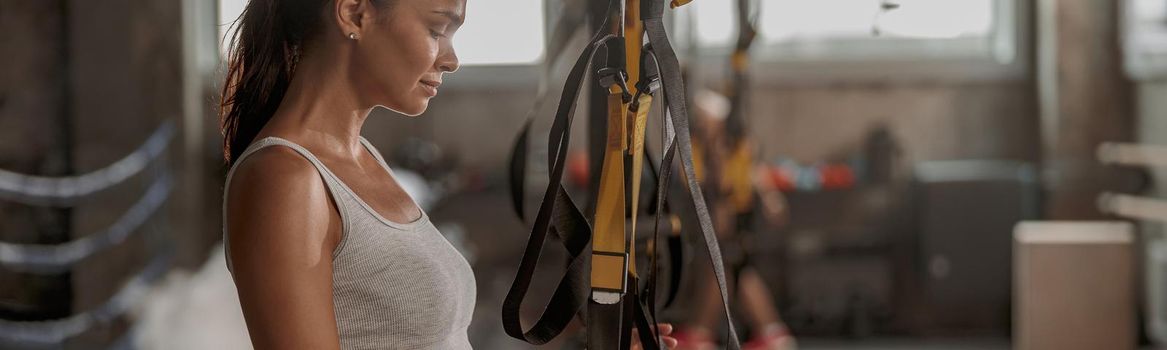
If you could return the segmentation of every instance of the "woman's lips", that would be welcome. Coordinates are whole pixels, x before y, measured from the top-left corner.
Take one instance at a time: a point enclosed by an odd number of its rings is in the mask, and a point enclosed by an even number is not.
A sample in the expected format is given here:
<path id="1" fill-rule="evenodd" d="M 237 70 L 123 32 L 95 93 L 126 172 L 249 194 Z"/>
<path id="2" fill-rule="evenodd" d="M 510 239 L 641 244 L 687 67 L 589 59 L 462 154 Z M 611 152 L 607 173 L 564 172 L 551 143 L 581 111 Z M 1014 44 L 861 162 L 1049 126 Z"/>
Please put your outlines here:
<path id="1" fill-rule="evenodd" d="M 432 81 L 420 81 L 422 87 L 424 91 L 428 97 L 432 97 L 437 96 L 438 88 L 441 84 L 440 82 Z"/>

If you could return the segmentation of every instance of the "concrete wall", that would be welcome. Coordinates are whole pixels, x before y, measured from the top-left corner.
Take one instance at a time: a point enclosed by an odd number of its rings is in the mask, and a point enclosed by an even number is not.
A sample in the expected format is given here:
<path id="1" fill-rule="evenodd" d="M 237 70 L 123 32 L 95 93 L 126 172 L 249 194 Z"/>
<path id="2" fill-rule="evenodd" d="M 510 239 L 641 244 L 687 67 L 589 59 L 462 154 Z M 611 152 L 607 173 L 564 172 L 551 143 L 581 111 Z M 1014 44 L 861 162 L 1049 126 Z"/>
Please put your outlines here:
<path id="1" fill-rule="evenodd" d="M 0 53 L 0 163 L 0 168 L 28 174 L 54 176 L 84 174 L 110 165 L 137 149 L 164 120 L 178 121 L 182 111 L 181 88 L 182 45 L 180 1 L 143 0 L 78 1 L 0 0 Z M 213 241 L 164 220 L 167 215 L 156 215 L 126 241 L 80 262 L 67 273 L 48 277 L 66 280 L 51 287 L 60 293 L 46 293 L 44 278 L 0 269 L 0 319 L 50 319 L 85 312 L 101 306 L 146 264 L 158 249 L 150 235 L 158 232 L 179 240 L 179 256 L 194 265 L 204 260 L 207 249 Z M 50 209 L 0 201 L 0 240 L 13 243 L 56 243 L 79 238 L 107 229 L 138 200 L 155 177 L 149 171 L 82 200 L 67 209 Z M 128 324 L 120 319 L 97 327 L 66 343 L 66 348 L 104 347 L 122 335 Z M 22 308 L 57 310 L 23 315 L 19 312 Z M 178 152 L 161 160 L 177 164 Z"/>
<path id="2" fill-rule="evenodd" d="M 69 1 L 69 16 L 71 23 L 70 57 L 72 97 L 75 162 L 79 173 L 88 172 L 115 162 L 137 148 L 165 120 L 178 121 L 182 112 L 181 88 L 181 18 L 180 1 L 130 0 L 99 1 Z M 206 246 L 198 244 L 184 227 L 170 225 L 164 206 L 159 215 L 155 215 L 126 242 L 98 254 L 74 269 L 75 299 L 79 311 L 88 310 L 100 305 L 122 288 L 124 281 L 138 274 L 158 253 L 159 236 L 179 240 L 178 252 L 197 256 L 196 261 L 205 259 Z M 85 235 L 106 228 L 142 197 L 156 175 L 149 171 L 98 195 L 77 208 L 73 218 L 77 235 Z M 127 324 L 121 321 L 100 327 L 71 342 L 81 347 L 107 343 L 121 337 Z M 178 153 L 172 151 L 173 156 L 161 158 L 173 172 Z M 171 151 L 182 146 L 181 138 L 171 142 Z"/>
<path id="3" fill-rule="evenodd" d="M 794 87 L 757 89 L 753 93 L 753 124 L 756 138 L 762 143 L 762 157 L 787 156 L 806 162 L 825 160 L 835 154 L 859 147 L 869 129 L 880 124 L 886 124 L 900 142 L 907 162 L 930 160 L 969 158 L 999 158 L 1034 161 L 1038 158 L 1038 134 L 1035 96 L 1030 83 L 1023 81 L 934 84 L 875 84 L 850 86 Z"/>
<path id="4" fill-rule="evenodd" d="M 506 87 L 498 89 L 447 89 L 430 102 L 430 107 L 422 116 L 408 117 L 379 108 L 367 121 L 362 133 L 383 152 L 388 156 L 394 146 L 410 137 L 416 137 L 437 143 L 445 152 L 457 155 L 467 167 L 479 168 L 491 174 L 501 175 L 514 140 L 533 102 L 536 91 L 533 84 L 529 86 Z M 539 117 L 546 121 L 552 119 L 550 114 Z M 583 124 L 577 124 L 578 129 L 582 130 Z M 540 133 L 545 140 L 545 133 Z"/>
<path id="5" fill-rule="evenodd" d="M 1136 103 L 1134 108 L 1136 116 L 1136 133 L 1135 138 L 1136 142 L 1159 145 L 1167 145 L 1167 98 L 1167 82 L 1161 81 L 1144 81 L 1136 84 Z M 1167 187 L 1163 186 L 1167 183 L 1167 173 L 1160 169 L 1149 169 L 1154 179 L 1153 186 L 1153 194 L 1159 197 L 1167 197 Z"/>
<path id="6" fill-rule="evenodd" d="M 900 140 L 908 161 L 968 158 L 997 158 L 1036 161 L 1040 152 L 1036 95 L 1031 82 L 1013 81 L 962 83 L 900 83 L 779 87 L 763 87 L 753 90 L 750 124 L 756 138 L 762 145 L 761 157 L 789 156 L 807 162 L 826 160 L 832 156 L 859 147 L 869 128 L 885 123 Z M 363 133 L 386 153 L 405 137 L 414 136 L 435 141 L 449 152 L 457 153 L 467 164 L 491 173 L 502 173 L 513 140 L 533 102 L 535 88 L 514 87 L 496 90 L 462 90 L 443 91 L 424 115 L 414 118 L 404 117 L 388 111 L 377 111 L 367 123 Z M 577 117 L 575 142 L 582 140 L 583 118 Z M 539 116 L 541 122 L 548 122 L 553 115 L 546 113 Z M 545 128 L 534 137 L 545 138 Z M 582 143 L 572 145 L 582 151 Z"/>
<path id="7" fill-rule="evenodd" d="M 67 97 L 67 72 L 62 69 L 67 61 L 64 54 L 67 17 L 63 13 L 62 1 L 0 0 L 0 32 L 4 32 L 0 45 L 0 141 L 0 168 L 21 173 L 47 175 L 64 175 L 72 169 L 66 123 L 70 120 L 64 101 Z M 0 318 L 21 319 L 65 316 L 72 311 L 70 275 L 36 276 L 0 268 Z M 71 232 L 68 209 L 47 208 L 0 200 L 0 241 L 22 244 L 49 244 L 69 240 Z"/>
<path id="8" fill-rule="evenodd" d="M 1131 186 L 1130 173 L 1122 169 L 1100 165 L 1096 156 L 1097 146 L 1104 141 L 1130 141 L 1135 131 L 1135 88 L 1123 72 L 1121 44 L 1121 8 L 1118 2 L 1079 0 L 1041 1 L 1037 7 L 1039 47 L 1037 51 L 1040 81 L 1042 134 L 1043 182 L 1047 195 L 1045 210 L 1047 219 L 1067 220 L 1106 219 L 1093 202 L 1102 191 L 1127 191 Z"/>

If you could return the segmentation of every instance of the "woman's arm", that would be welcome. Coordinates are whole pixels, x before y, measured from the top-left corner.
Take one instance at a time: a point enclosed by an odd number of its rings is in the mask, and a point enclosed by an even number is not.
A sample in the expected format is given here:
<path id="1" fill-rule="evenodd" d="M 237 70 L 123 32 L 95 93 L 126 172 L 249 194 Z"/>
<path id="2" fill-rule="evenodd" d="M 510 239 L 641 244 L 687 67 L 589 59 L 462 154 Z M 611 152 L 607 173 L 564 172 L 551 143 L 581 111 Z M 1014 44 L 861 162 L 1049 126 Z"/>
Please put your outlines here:
<path id="1" fill-rule="evenodd" d="M 339 216 L 329 203 L 329 194 L 320 175 L 308 160 L 286 147 L 270 147 L 258 151 L 236 169 L 227 197 L 229 254 L 232 260 L 233 276 L 252 343 L 256 349 L 339 349 L 339 341 L 333 309 L 331 253 L 338 240 L 340 227 Z"/>

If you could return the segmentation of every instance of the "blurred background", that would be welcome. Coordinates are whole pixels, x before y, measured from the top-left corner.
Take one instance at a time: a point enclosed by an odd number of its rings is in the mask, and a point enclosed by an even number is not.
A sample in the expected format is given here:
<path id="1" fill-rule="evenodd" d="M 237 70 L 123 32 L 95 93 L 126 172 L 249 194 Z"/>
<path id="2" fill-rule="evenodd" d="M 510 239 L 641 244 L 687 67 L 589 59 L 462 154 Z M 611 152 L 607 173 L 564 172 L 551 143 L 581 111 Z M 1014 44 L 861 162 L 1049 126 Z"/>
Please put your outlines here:
<path id="1" fill-rule="evenodd" d="M 753 150 L 754 182 L 772 190 L 782 220 L 755 225 L 743 243 L 727 244 L 744 251 L 784 324 L 803 349 L 1122 349 L 1167 347 L 1167 187 L 1167 59 L 1167 0 L 763 0 L 752 2 L 758 31 L 738 104 Z M 233 284 L 223 262 L 221 212 L 223 165 L 217 114 L 228 33 L 247 0 L 0 0 L 0 349 L 250 349 Z M 387 156 L 399 179 L 476 271 L 478 298 L 470 339 L 478 349 L 532 349 L 503 333 L 499 313 L 531 228 L 511 208 L 507 163 L 521 125 L 534 114 L 529 170 L 526 201 L 538 202 L 546 182 L 545 136 L 558 95 L 570 64 L 583 47 L 597 12 L 577 0 L 468 0 L 466 24 L 454 39 L 462 70 L 447 76 L 443 91 L 419 119 L 376 109 L 364 127 L 364 135 Z M 735 1 L 697 0 L 665 15 L 691 89 L 727 93 L 731 78 L 729 58 L 738 35 Z M 561 272 L 564 253 L 551 243 L 525 312 L 536 318 Z M 677 302 L 662 311 L 664 319 L 684 325 L 700 303 L 693 278 L 683 277 Z M 587 124 L 581 116 L 573 132 L 573 154 L 586 154 Z M 575 328 L 545 349 L 572 348 Z M 705 267 L 704 257 L 687 254 L 681 264 Z M 552 38 L 558 27 L 579 28 Z"/>

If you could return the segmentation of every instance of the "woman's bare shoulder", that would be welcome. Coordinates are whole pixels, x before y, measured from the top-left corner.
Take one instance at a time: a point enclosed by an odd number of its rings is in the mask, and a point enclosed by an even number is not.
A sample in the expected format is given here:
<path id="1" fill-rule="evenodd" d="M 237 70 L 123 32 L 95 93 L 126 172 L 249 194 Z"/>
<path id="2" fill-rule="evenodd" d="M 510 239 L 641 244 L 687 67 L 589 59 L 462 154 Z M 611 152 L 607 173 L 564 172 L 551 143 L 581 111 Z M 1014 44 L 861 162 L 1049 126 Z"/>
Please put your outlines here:
<path id="1" fill-rule="evenodd" d="M 335 349 L 339 344 L 332 301 L 332 268 L 331 253 L 336 243 L 329 231 L 338 223 L 333 222 L 326 185 L 315 167 L 304 157 L 287 147 L 266 147 L 256 152 L 239 164 L 228 188 L 227 211 L 229 250 L 233 265 L 233 275 L 250 336 L 256 348 L 294 348 Z"/>
<path id="2" fill-rule="evenodd" d="M 233 262 L 249 258 L 236 257 L 236 252 L 245 252 L 252 256 L 258 255 L 288 253 L 304 253 L 314 257 L 320 252 L 330 252 L 329 248 L 333 243 L 329 233 L 332 218 L 328 190 L 319 172 L 308 159 L 289 147 L 266 147 L 257 151 L 238 165 L 227 190 L 227 224 Z M 291 248 L 300 252 L 289 252 Z"/>
<path id="3" fill-rule="evenodd" d="M 320 189 L 324 190 L 324 185 L 316 168 L 309 160 L 292 148 L 281 146 L 268 146 L 255 151 L 239 163 L 232 178 L 232 189 L 237 188 L 234 184 L 242 184 L 238 188 L 248 189 L 257 186 L 275 186 L 292 185 L 297 187 L 315 184 L 320 185 Z"/>

